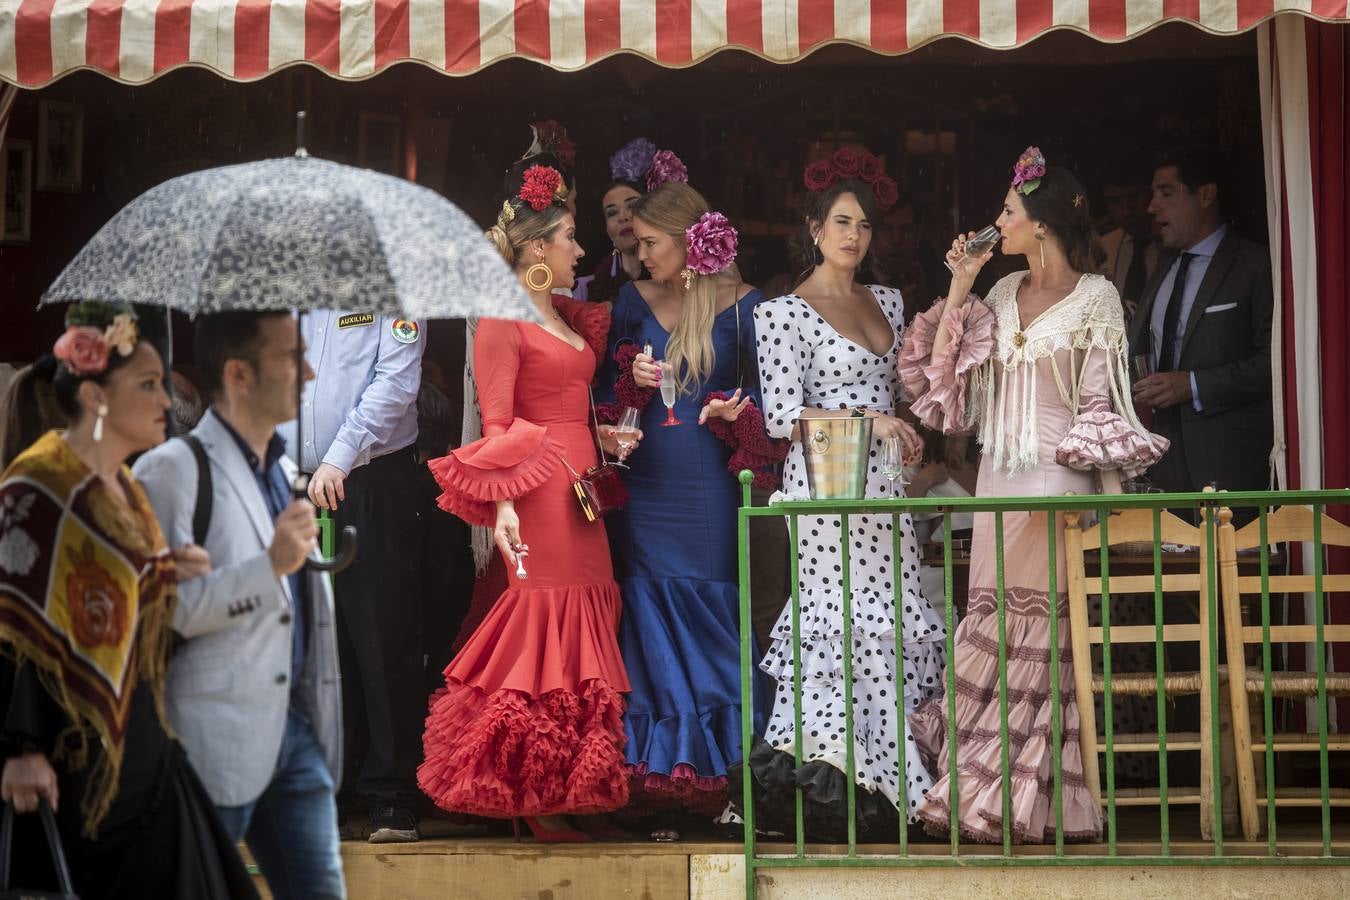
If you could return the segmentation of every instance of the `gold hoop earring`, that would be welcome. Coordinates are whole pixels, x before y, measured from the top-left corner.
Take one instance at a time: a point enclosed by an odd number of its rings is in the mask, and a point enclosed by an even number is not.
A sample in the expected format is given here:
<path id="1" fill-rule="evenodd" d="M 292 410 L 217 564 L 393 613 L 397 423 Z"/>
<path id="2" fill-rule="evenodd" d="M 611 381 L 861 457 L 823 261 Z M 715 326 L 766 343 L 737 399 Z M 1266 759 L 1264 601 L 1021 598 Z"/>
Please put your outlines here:
<path id="1" fill-rule="evenodd" d="M 553 285 L 554 281 L 551 269 L 543 263 L 536 263 L 528 268 L 525 273 L 525 282 L 531 291 L 542 291 L 549 290 Z"/>
<path id="2" fill-rule="evenodd" d="M 104 403 L 100 403 L 96 412 L 96 419 L 92 435 L 92 439 L 96 444 L 102 441 L 104 430 L 104 421 L 109 412 L 108 406 Z"/>

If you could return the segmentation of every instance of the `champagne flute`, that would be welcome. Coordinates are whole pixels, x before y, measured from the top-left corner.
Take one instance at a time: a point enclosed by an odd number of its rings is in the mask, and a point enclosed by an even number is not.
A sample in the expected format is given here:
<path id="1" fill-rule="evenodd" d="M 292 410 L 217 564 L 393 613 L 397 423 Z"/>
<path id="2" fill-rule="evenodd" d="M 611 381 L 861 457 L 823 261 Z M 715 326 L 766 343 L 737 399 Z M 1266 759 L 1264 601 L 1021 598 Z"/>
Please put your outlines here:
<path id="1" fill-rule="evenodd" d="M 899 435 L 882 438 L 882 444 L 880 462 L 880 472 L 894 485 L 898 484 L 902 486 L 910 483 L 903 476 L 906 452 L 905 444 Z"/>
<path id="2" fill-rule="evenodd" d="M 1001 240 L 1001 233 L 997 227 L 991 225 L 986 227 L 967 240 L 964 246 L 964 254 L 967 259 L 976 259 L 988 252 Z M 944 259 L 942 263 L 955 275 L 955 269 Z"/>
<path id="3" fill-rule="evenodd" d="M 684 424 L 674 415 L 674 409 L 677 393 L 677 387 L 674 364 L 668 360 L 663 360 L 659 363 L 661 375 L 660 389 L 663 402 L 667 409 L 667 419 L 661 424 L 669 426 Z"/>
<path id="4" fill-rule="evenodd" d="M 625 454 L 637 445 L 639 429 L 639 411 L 632 407 L 626 407 L 622 411 L 613 432 L 614 437 L 622 453 Z M 624 466 L 623 461 L 615 461 L 616 465 Z"/>
<path id="5" fill-rule="evenodd" d="M 1151 354 L 1144 353 L 1135 355 L 1131 358 L 1131 365 L 1134 381 L 1137 382 L 1153 374 L 1153 370 Z"/>

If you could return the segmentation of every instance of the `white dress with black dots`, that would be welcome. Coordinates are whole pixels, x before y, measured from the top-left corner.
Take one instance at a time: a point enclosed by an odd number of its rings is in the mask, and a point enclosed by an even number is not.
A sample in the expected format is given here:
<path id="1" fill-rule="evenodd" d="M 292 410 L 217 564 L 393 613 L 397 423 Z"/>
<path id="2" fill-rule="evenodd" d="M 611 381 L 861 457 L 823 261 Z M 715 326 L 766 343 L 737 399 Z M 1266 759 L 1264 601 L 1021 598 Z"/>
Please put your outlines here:
<path id="1" fill-rule="evenodd" d="M 855 516 L 850 519 L 850 580 L 852 596 L 854 757 L 857 785 L 883 794 L 893 806 L 899 805 L 899 756 L 897 736 L 894 574 L 900 573 L 903 610 L 904 705 L 907 716 L 925 699 L 940 694 L 946 632 L 942 619 L 921 591 L 918 548 L 910 515 L 899 515 L 900 559 L 894 561 L 892 516 Z M 894 343 L 880 357 L 844 338 L 801 298 L 791 294 L 760 304 L 754 311 L 766 427 L 772 437 L 788 438 L 803 408 L 868 408 L 893 415 L 897 383 L 896 358 L 904 325 L 901 293 L 894 289 L 872 286 L 871 292 L 897 333 Z M 822 761 L 846 772 L 840 526 L 838 517 L 801 517 L 798 524 L 799 597 L 802 644 L 804 762 Z M 792 608 L 790 601 L 773 630 L 773 641 L 760 667 L 779 685 L 764 741 L 777 750 L 794 751 Z M 904 764 L 909 821 L 932 783 L 906 725 Z M 810 493 L 801 446 L 794 441 L 785 462 L 783 490 L 793 496 Z M 878 470 L 881 439 L 875 439 L 866 489 L 867 498 L 903 496 L 903 486 L 890 483 Z"/>

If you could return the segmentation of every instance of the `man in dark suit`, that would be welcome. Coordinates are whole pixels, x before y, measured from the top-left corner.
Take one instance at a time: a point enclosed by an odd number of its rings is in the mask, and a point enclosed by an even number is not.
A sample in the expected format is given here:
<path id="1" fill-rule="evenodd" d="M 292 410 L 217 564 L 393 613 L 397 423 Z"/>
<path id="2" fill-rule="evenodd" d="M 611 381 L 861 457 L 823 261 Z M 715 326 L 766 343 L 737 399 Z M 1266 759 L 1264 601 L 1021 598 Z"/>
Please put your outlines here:
<path id="1" fill-rule="evenodd" d="M 1273 444 L 1271 358 L 1272 280 L 1268 249 L 1237 236 L 1225 222 L 1220 203 L 1220 176 L 1214 154 L 1205 148 L 1182 148 L 1160 156 L 1155 164 L 1149 213 L 1155 218 L 1164 250 L 1129 328 L 1130 356 L 1149 354 L 1154 372 L 1134 385 L 1136 402 L 1155 408 L 1154 431 L 1172 441 L 1168 452 L 1149 472 L 1151 481 L 1166 491 L 1198 491 L 1211 482 L 1227 490 L 1262 490 L 1269 486 L 1269 455 Z"/>

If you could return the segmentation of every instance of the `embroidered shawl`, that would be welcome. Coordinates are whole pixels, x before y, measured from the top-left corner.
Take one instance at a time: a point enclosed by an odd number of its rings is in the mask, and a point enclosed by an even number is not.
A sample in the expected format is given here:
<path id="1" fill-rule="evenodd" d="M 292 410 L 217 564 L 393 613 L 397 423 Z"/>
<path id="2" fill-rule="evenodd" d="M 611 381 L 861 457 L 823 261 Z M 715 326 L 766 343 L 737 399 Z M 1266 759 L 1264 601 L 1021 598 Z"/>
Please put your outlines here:
<path id="1" fill-rule="evenodd" d="M 81 808 L 86 833 L 92 836 L 116 794 L 133 690 L 142 678 L 151 684 L 162 723 L 164 719 L 162 697 L 174 600 L 173 565 L 149 501 L 126 468 L 121 476 L 131 507 L 116 499 L 55 431 L 48 433 L 13 461 L 0 479 L 0 647 L 18 663 L 31 662 L 46 690 L 71 723 L 54 748 L 42 748 L 76 771 L 89 765 L 88 738 L 95 735 L 101 748 Z"/>
<path id="2" fill-rule="evenodd" d="M 1111 406 L 1140 436 L 1152 437 L 1137 419 L 1131 399 L 1123 310 L 1113 284 L 1100 275 L 1085 274 L 1068 296 L 1023 327 L 1017 305 L 1017 290 L 1026 272 L 1017 272 L 998 281 L 985 300 L 996 317 L 994 351 L 988 362 L 971 372 L 971 401 L 966 414 L 978 420 L 980 442 L 998 467 L 1012 474 L 1032 468 L 1038 463 L 1039 436 L 1037 411 L 1040 401 L 1035 368 L 1042 359 L 1051 367 L 1060 401 L 1074 413 L 1079 412 L 1082 387 L 1090 350 L 1104 350 Z M 1064 350 L 1081 352 L 1081 359 L 1071 351 L 1068 366 L 1063 368 L 1055 354 Z"/>

